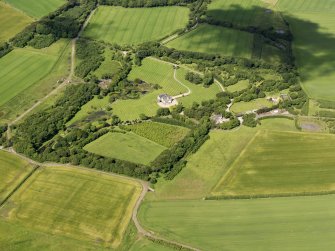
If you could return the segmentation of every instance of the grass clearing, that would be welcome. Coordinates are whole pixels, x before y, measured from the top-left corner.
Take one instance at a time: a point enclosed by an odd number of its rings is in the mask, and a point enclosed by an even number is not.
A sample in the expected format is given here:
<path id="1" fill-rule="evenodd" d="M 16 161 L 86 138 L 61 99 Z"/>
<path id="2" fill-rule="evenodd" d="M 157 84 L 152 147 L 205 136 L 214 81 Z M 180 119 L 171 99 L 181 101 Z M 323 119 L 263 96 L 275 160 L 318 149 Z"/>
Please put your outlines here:
<path id="1" fill-rule="evenodd" d="M 139 217 L 144 227 L 165 238 L 189 244 L 202 250 L 221 251 L 248 251 L 252 250 L 267 251 L 284 250 L 282 251 L 301 250 L 332 250 L 335 246 L 335 224 L 332 220 L 335 216 L 335 195 L 323 196 L 299 197 L 245 200 L 211 201 L 170 201 L 144 202 L 140 208 Z"/>
<path id="2" fill-rule="evenodd" d="M 138 135 L 130 132 L 131 133 L 108 133 L 94 141 L 84 147 L 85 150 L 99 155 L 128 161 L 142 164 L 147 165 L 152 161 L 162 152 L 166 149 L 165 147 L 145 138 Z"/>
<path id="3" fill-rule="evenodd" d="M 240 81 L 236 84 L 226 87 L 227 91 L 234 93 L 233 92 L 241 91 L 249 87 L 250 86 L 249 81 L 250 80 L 242 80 Z"/>
<path id="4" fill-rule="evenodd" d="M 167 247 L 163 245 L 161 245 L 150 240 L 148 239 L 144 238 L 135 242 L 133 246 L 131 247 L 130 251 L 171 251 L 175 250 L 175 249 Z"/>
<path id="5" fill-rule="evenodd" d="M 95 70 L 92 74 L 96 76 L 100 79 L 101 79 L 104 74 L 110 74 L 115 75 L 121 70 L 121 66 L 120 62 L 116 61 L 117 60 L 112 60 L 112 52 L 111 50 L 106 48 L 104 54 L 105 59 L 97 70 Z"/>
<path id="6" fill-rule="evenodd" d="M 33 19 L 25 15 L 19 11 L 0 1 L 0 44 L 8 40 L 13 37 L 18 33 L 25 27 L 33 21 Z"/>
<path id="7" fill-rule="evenodd" d="M 222 55 L 249 58 L 251 58 L 252 53 L 253 35 L 249 33 L 241 31 L 206 24 L 202 24 L 194 30 L 168 43 L 167 46 L 180 50 L 191 51 L 213 54 L 217 54 L 218 53 Z"/>
<path id="8" fill-rule="evenodd" d="M 190 130 L 188 128 L 177 126 L 162 123 L 150 122 L 144 122 L 128 126 L 126 127 L 136 134 L 143 137 L 155 142 L 168 148 L 172 146 L 181 140 L 187 135 Z"/>
<path id="9" fill-rule="evenodd" d="M 32 165 L 25 161 L 12 154 L 0 150 L 0 202 L 2 202 L 13 190 L 24 178 L 27 175 L 32 171 L 33 167 Z"/>
<path id="10" fill-rule="evenodd" d="M 139 8 L 128 8 L 104 6 L 100 6 L 92 18 L 83 35 L 89 38 L 100 40 L 111 43 L 123 44 L 136 44 L 148 41 L 160 39 L 179 29 L 186 27 L 188 19 L 189 9 L 184 7 L 171 6 L 171 7 Z"/>
<path id="11" fill-rule="evenodd" d="M 141 187 L 137 182 L 119 178 L 109 175 L 88 170 L 68 167 L 49 167 L 38 170 L 11 198 L 0 211 L 0 215 L 7 221 L 27 227 L 34 230 L 50 234 L 69 237 L 74 239 L 99 243 L 105 246 L 117 247 L 120 243 L 131 218 L 132 210 L 141 191 Z"/>
<path id="12" fill-rule="evenodd" d="M 67 2 L 64 0 L 13 0 L 6 0 L 4 1 L 11 5 L 15 8 L 27 14 L 27 15 L 32 17 L 38 19 L 54 11 L 61 6 Z"/>
<path id="13" fill-rule="evenodd" d="M 241 113 L 249 111 L 255 110 L 266 107 L 270 107 L 274 104 L 265 98 L 260 98 L 258 99 L 252 100 L 248 102 L 243 102 L 243 101 L 235 103 L 232 105 L 231 110 L 232 111 L 235 113 Z"/>
<path id="14" fill-rule="evenodd" d="M 229 171 L 220 181 L 213 191 L 213 195 L 241 195 L 284 194 L 308 192 L 316 192 L 334 190 L 335 164 L 334 150 L 335 146 L 335 136 L 326 134 L 295 133 L 285 132 L 265 131 L 261 130 L 248 146 L 244 149 L 231 167 Z"/>

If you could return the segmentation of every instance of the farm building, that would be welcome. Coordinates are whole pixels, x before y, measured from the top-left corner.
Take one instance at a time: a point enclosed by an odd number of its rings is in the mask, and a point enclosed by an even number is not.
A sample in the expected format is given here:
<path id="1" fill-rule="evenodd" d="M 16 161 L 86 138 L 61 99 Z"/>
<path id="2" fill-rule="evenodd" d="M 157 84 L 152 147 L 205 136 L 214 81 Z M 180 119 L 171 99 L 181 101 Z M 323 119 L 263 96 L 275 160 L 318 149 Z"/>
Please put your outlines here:
<path id="1" fill-rule="evenodd" d="M 165 105 L 169 105 L 172 104 L 174 99 L 173 98 L 173 97 L 167 94 L 160 94 L 159 96 L 158 94 L 157 101 L 159 103 L 161 103 Z"/>

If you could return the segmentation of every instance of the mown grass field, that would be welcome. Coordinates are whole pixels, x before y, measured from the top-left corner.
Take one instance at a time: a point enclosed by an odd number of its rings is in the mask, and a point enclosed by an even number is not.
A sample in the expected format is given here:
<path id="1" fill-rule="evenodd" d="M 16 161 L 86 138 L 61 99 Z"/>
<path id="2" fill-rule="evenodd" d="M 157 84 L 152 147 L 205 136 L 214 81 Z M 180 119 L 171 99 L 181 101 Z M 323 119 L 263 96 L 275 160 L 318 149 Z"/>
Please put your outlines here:
<path id="1" fill-rule="evenodd" d="M 66 3 L 66 1 L 64 0 L 47 0 L 49 1 L 41 0 L 6 0 L 4 1 L 8 3 L 17 9 L 20 10 L 28 15 L 37 19 L 38 19 L 54 11 L 62 5 Z"/>
<path id="2" fill-rule="evenodd" d="M 34 20 L 28 16 L 24 15 L 23 13 L 0 1 L 0 18 L 1 16 L 0 23 L 0 43 L 4 42 L 15 36 L 18 33 L 25 27 Z"/>
<path id="3" fill-rule="evenodd" d="M 130 132 L 131 133 L 109 133 L 92 142 L 84 147 L 85 150 L 99 155 L 114 158 L 142 164 L 147 165 L 157 157 L 160 153 L 166 149 L 166 147 L 138 135 Z"/>
<path id="4" fill-rule="evenodd" d="M 152 122 L 144 122 L 128 126 L 126 127 L 136 134 L 143 137 L 155 142 L 168 148 L 172 146 L 181 140 L 187 135 L 190 130 L 188 128 L 177 126 L 167 124 Z"/>
<path id="5" fill-rule="evenodd" d="M 281 250 L 285 251 L 298 250 L 332 250 L 335 246 L 335 224 L 332 220 L 335 216 L 335 195 L 325 196 L 298 197 L 246 200 L 206 201 L 199 200 L 195 201 L 168 201 L 146 202 L 140 207 L 139 218 L 144 227 L 166 238 L 186 243 L 205 251 L 248 251 L 252 250 L 265 251 Z"/>
<path id="6" fill-rule="evenodd" d="M 305 0 L 290 1 L 284 0 L 280 0 L 276 7 L 285 12 L 286 17 L 289 22 L 294 38 L 293 49 L 302 81 L 302 85 L 307 93 L 309 97 L 316 99 L 331 100 L 335 101 L 335 92 L 334 85 L 335 75 L 333 70 L 335 66 L 335 54 L 333 47 L 335 40 L 335 21 L 334 10 L 335 8 L 334 1 L 330 0 L 319 1 Z"/>
<path id="7" fill-rule="evenodd" d="M 105 174 L 83 169 L 76 169 L 68 167 L 47 167 L 39 170 L 22 186 L 0 210 L 0 214 L 6 221 L 21 225 L 40 232 L 62 236 L 78 240 L 88 241 L 106 246 L 117 247 L 120 243 L 130 220 L 133 207 L 141 190 L 141 186 L 136 182 L 115 177 Z"/>
<path id="8" fill-rule="evenodd" d="M 52 89 L 58 86 L 57 81 L 61 79 L 65 79 L 69 71 L 69 63 L 68 58 L 70 54 L 70 50 L 69 41 L 64 39 L 57 42 L 48 48 L 38 50 L 27 47 L 23 49 L 16 49 L 0 59 L 0 120 L 7 122 L 23 112 L 26 109 L 30 107 L 39 99 L 43 97 L 53 90 Z"/>
<path id="9" fill-rule="evenodd" d="M 168 43 L 167 46 L 180 50 L 191 51 L 213 54 L 219 54 L 227 56 L 234 56 L 238 57 L 251 58 L 252 52 L 253 35 L 249 33 L 205 24 L 202 24 L 194 30 Z"/>
<path id="10" fill-rule="evenodd" d="M 155 115 L 158 108 L 157 101 L 157 97 L 159 94 L 166 93 L 170 95 L 176 95 L 187 92 L 187 89 L 174 79 L 174 70 L 172 65 L 167 63 L 162 62 L 149 58 L 145 58 L 142 63 L 142 66 L 133 68 L 128 77 L 131 80 L 138 78 L 149 83 L 160 85 L 162 88 L 146 94 L 137 99 L 119 100 L 112 104 L 113 112 L 123 120 L 133 120 L 139 118 L 140 113 L 150 116 Z M 214 84 L 210 88 L 205 88 L 201 85 L 195 85 L 185 80 L 185 75 L 187 71 L 183 68 L 179 68 L 176 75 L 177 79 L 190 88 L 192 92 L 189 96 L 178 99 L 178 102 L 183 104 L 185 106 L 191 106 L 194 101 L 198 102 L 215 98 L 215 95 L 221 90 L 218 86 Z"/>
<path id="11" fill-rule="evenodd" d="M 33 166 L 17 157 L 9 153 L 0 150 L 0 202 L 2 202 L 5 197 L 10 194 L 13 190 L 24 178 L 27 175 L 33 170 Z"/>
<path id="12" fill-rule="evenodd" d="M 248 88 L 249 84 L 249 81 L 247 80 L 242 80 L 237 83 L 237 84 L 229 86 L 226 89 L 230 92 L 234 92 L 243 90 L 247 88 Z"/>
<path id="13" fill-rule="evenodd" d="M 160 39 L 179 29 L 183 28 L 187 25 L 189 9 L 188 8 L 175 6 L 169 7 L 143 8 L 128 8 L 104 6 L 100 6 L 93 17 L 84 33 L 84 36 L 94 39 L 111 43 L 124 44 L 136 44 L 148 41 Z"/>
<path id="14" fill-rule="evenodd" d="M 252 100 L 248 102 L 243 102 L 243 101 L 235 103 L 232 105 L 231 110 L 232 111 L 235 113 L 239 113 L 244 112 L 255 110 L 265 107 L 270 107 L 274 104 L 265 98 L 260 98 L 258 99 Z"/>
<path id="15" fill-rule="evenodd" d="M 214 189 L 212 194 L 237 195 L 274 194 L 284 194 L 310 192 L 316 192 L 334 190 L 335 186 L 334 178 L 335 176 L 335 158 L 334 154 L 335 142 L 335 137 L 327 134 L 318 134 L 264 131 L 263 130 L 258 132 L 255 137 L 241 153 L 230 168 L 229 172 L 225 175 Z"/>

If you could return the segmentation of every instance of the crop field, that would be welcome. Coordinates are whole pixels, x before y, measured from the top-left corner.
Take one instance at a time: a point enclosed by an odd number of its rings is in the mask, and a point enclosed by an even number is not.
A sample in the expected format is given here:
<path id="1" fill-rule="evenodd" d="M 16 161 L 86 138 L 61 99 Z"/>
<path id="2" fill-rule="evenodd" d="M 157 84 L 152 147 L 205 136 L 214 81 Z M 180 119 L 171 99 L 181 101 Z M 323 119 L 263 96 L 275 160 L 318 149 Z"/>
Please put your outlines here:
<path id="1" fill-rule="evenodd" d="M 92 142 L 84 147 L 85 150 L 99 155 L 128 161 L 142 164 L 147 165 L 152 161 L 162 152 L 167 148 L 150 140 L 140 136 L 134 133 L 109 133 Z"/>
<path id="2" fill-rule="evenodd" d="M 143 137 L 155 142 L 168 148 L 172 146 L 178 142 L 186 136 L 190 130 L 188 128 L 177 126 L 167 124 L 152 122 L 144 122 L 128 126 L 126 127 L 136 134 Z"/>
<path id="3" fill-rule="evenodd" d="M 0 1 L 0 18 L 1 16 L 0 23 L 0 44 L 8 40 L 21 31 L 25 27 L 34 20 L 31 19 L 31 18 L 25 15 L 19 11 Z"/>
<path id="4" fill-rule="evenodd" d="M 100 6 L 90 22 L 90 23 L 84 33 L 84 36 L 94 39 L 111 43 L 124 44 L 136 44 L 148 41 L 160 39 L 179 29 L 186 27 L 189 12 L 188 8 L 175 6 L 169 7 L 143 8 L 126 8 L 118 7 Z"/>
<path id="5" fill-rule="evenodd" d="M 293 1 L 280 0 L 277 7 L 284 11 L 293 33 L 294 37 L 293 49 L 302 81 L 302 85 L 307 93 L 309 97 L 316 99 L 331 100 L 335 101 L 335 91 L 333 87 L 333 83 L 335 79 L 335 75 L 333 69 L 335 65 L 335 54 L 333 47 L 335 40 L 335 22 L 334 11 L 335 5 L 333 0 L 315 1 L 308 0 L 304 1 Z"/>
<path id="6" fill-rule="evenodd" d="M 64 0 L 46 0 L 48 1 L 42 0 L 6 0 L 4 1 L 8 3 L 17 9 L 20 10 L 30 16 L 34 18 L 38 19 L 54 11 L 62 5 L 66 3 L 66 1 Z"/>
<path id="7" fill-rule="evenodd" d="M 334 147 L 335 149 L 335 137 L 331 135 L 323 134 L 295 133 L 289 132 L 260 131 L 243 151 L 230 168 L 230 171 L 225 175 L 214 189 L 212 194 L 237 195 L 274 194 L 284 194 L 308 192 L 316 192 L 334 190 L 335 164 Z"/>
<path id="8" fill-rule="evenodd" d="M 232 105 L 231 110 L 232 111 L 235 113 L 240 113 L 255 110 L 265 107 L 270 107 L 274 104 L 265 98 L 260 98 L 258 99 L 252 100 L 248 102 L 243 102 L 243 101 L 235 103 Z"/>
<path id="9" fill-rule="evenodd" d="M 149 93 L 142 96 L 138 99 L 119 100 L 112 104 L 113 112 L 123 120 L 133 120 L 139 118 L 139 115 L 143 113 L 148 116 L 152 116 L 156 114 L 156 112 L 159 107 L 157 104 L 157 97 L 159 94 L 166 93 L 170 95 L 176 95 L 187 92 L 187 89 L 175 80 L 173 66 L 169 64 L 149 58 L 142 61 L 142 66 L 133 68 L 128 77 L 131 80 L 138 78 L 149 83 L 155 84 L 159 84 L 162 88 Z M 218 86 L 214 84 L 210 88 L 205 88 L 201 85 L 195 85 L 185 80 L 185 75 L 187 71 L 183 68 L 179 68 L 176 75 L 177 79 L 190 88 L 192 92 L 189 96 L 178 99 L 178 102 L 183 104 L 185 106 L 191 106 L 194 101 L 199 102 L 215 98 L 215 96 L 220 90 Z"/>
<path id="10" fill-rule="evenodd" d="M 245 200 L 207 201 L 200 200 L 196 201 L 170 201 L 144 202 L 140 209 L 139 217 L 144 227 L 166 238 L 186 243 L 205 251 L 245 251 L 256 250 L 260 251 L 291 250 L 331 250 L 335 248 L 335 224 L 332 220 L 335 216 L 335 195 L 323 196 L 299 197 Z"/>
<path id="11" fill-rule="evenodd" d="M 112 176 L 83 169 L 77 169 L 66 167 L 49 167 L 38 170 L 11 198 L 0 210 L 0 215 L 4 215 L 5 220 L 28 227 L 34 230 L 86 241 L 88 240 L 110 246 L 115 247 L 119 245 L 121 241 L 125 230 L 131 218 L 132 209 L 141 190 L 140 185 L 133 181 L 117 178 Z"/>
<path id="12" fill-rule="evenodd" d="M 9 153 L 0 150 L 0 202 L 8 195 L 29 172 L 32 171 L 33 166 L 31 166 L 28 162 L 24 161 L 17 157 Z"/>
<path id="13" fill-rule="evenodd" d="M 206 24 L 202 24 L 194 30 L 168 43 L 167 46 L 180 50 L 191 51 L 216 54 L 219 53 L 226 56 L 234 56 L 238 57 L 251 58 L 252 52 L 253 36 L 249 33 Z"/>

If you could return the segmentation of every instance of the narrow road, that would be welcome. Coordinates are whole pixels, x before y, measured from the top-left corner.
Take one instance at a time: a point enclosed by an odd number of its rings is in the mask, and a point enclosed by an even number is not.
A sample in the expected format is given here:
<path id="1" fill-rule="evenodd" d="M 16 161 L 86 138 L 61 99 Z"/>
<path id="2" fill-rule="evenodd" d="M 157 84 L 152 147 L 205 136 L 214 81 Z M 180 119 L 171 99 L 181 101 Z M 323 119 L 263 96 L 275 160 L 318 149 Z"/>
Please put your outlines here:
<path id="1" fill-rule="evenodd" d="M 178 79 L 176 75 L 177 73 L 177 68 L 176 70 L 177 65 L 174 65 L 174 78 L 177 82 L 188 90 L 187 92 L 174 96 L 173 98 L 176 99 L 190 95 L 192 92 L 190 88 L 184 84 L 179 80 Z"/>

